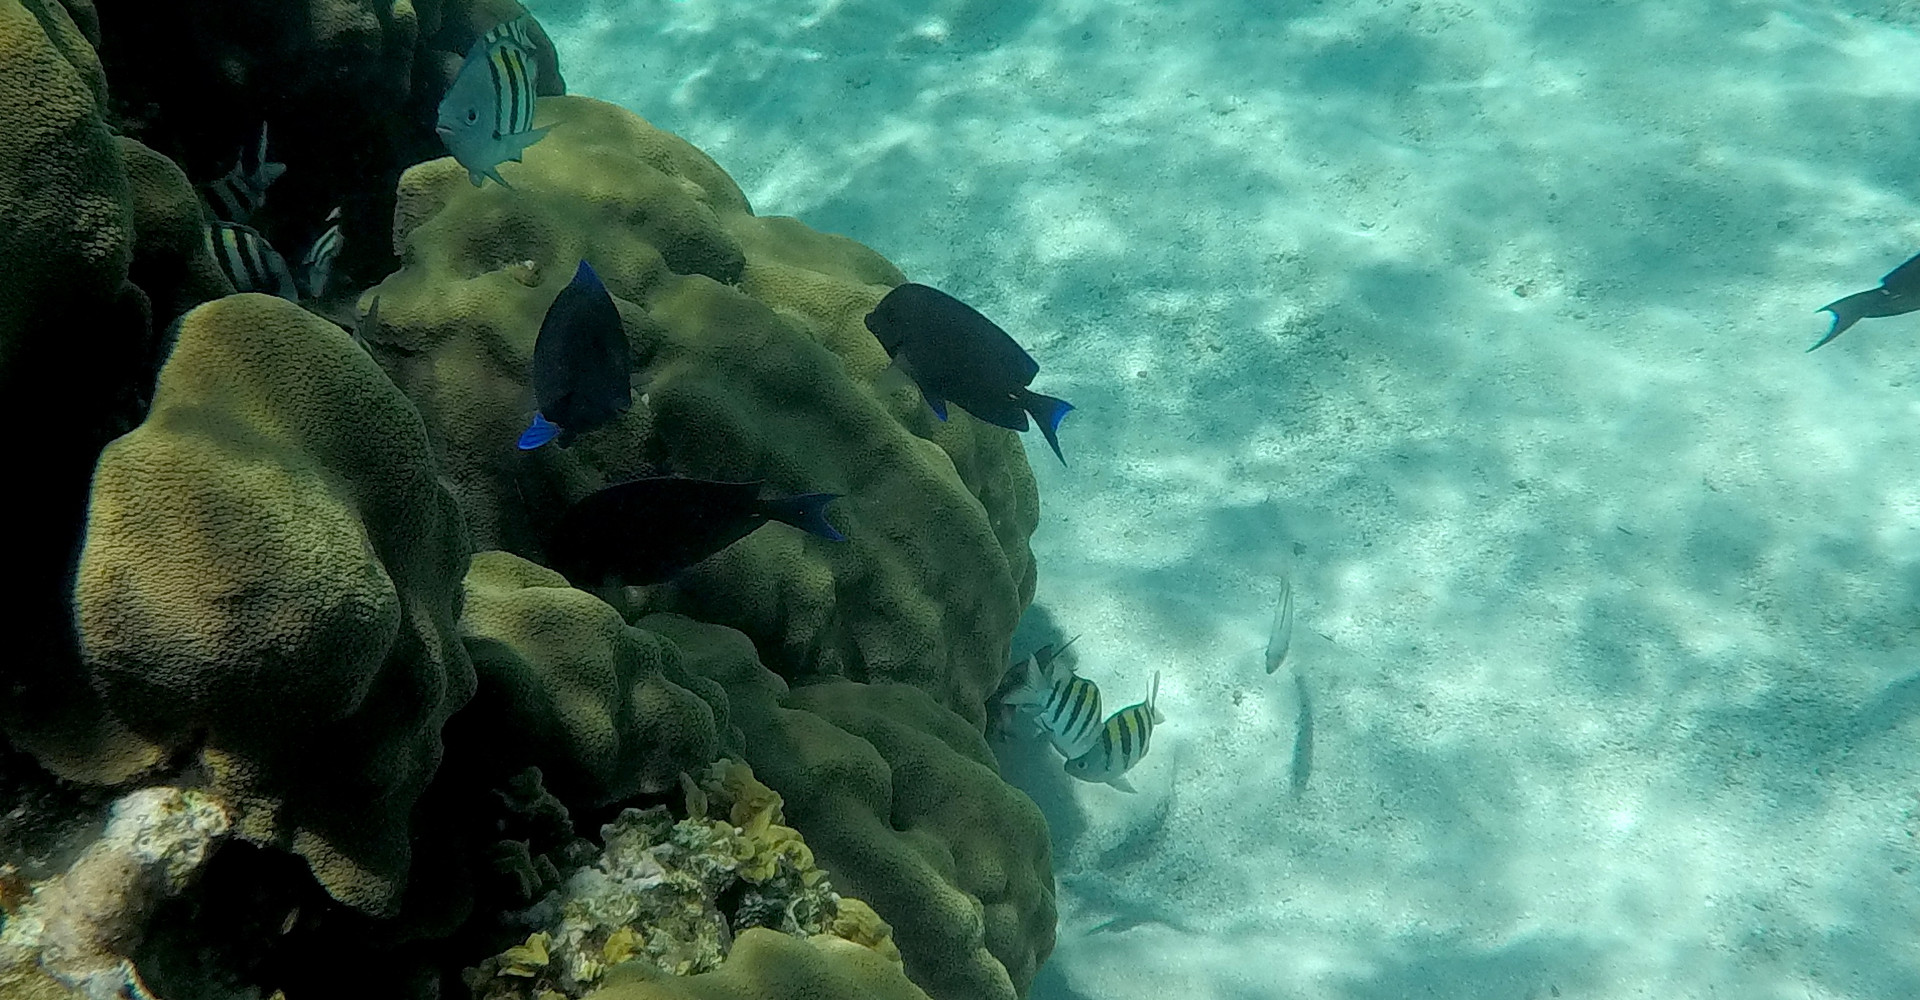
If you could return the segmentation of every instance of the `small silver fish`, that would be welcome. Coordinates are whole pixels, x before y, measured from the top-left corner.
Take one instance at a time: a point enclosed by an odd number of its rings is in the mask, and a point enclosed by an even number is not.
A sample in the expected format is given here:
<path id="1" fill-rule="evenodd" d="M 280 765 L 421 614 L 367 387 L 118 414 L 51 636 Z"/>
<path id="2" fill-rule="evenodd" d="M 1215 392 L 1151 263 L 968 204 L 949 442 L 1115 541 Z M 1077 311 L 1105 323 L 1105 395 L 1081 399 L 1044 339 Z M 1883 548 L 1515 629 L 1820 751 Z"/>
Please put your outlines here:
<path id="1" fill-rule="evenodd" d="M 284 259 L 257 231 L 243 225 L 225 222 L 214 222 L 207 231 L 208 245 L 222 273 L 238 292 L 259 292 L 275 295 L 295 302 L 299 301 L 298 288 Z"/>
<path id="2" fill-rule="evenodd" d="M 285 164 L 269 162 L 267 150 L 268 135 L 266 123 L 262 123 L 259 140 L 251 158 L 243 147 L 234 167 L 221 177 L 203 186 L 207 201 L 215 216 L 222 221 L 245 224 L 264 204 L 268 188 L 287 170 Z"/>
<path id="3" fill-rule="evenodd" d="M 1155 672 L 1147 701 L 1126 707 L 1110 716 L 1101 727 L 1097 743 L 1084 753 L 1065 762 L 1065 770 L 1070 776 L 1089 782 L 1106 783 L 1124 792 L 1136 791 L 1123 775 L 1143 758 L 1149 748 L 1153 727 L 1166 721 L 1156 706 L 1159 675 Z"/>
<path id="4" fill-rule="evenodd" d="M 1266 672 L 1270 675 L 1276 672 L 1285 661 L 1289 653 L 1295 625 L 1295 606 L 1290 574 L 1282 575 L 1279 595 L 1265 651 Z"/>
<path id="5" fill-rule="evenodd" d="M 309 299 L 318 300 L 324 297 L 331 279 L 334 262 L 343 245 L 343 235 L 338 221 L 343 210 L 336 206 L 326 218 L 332 224 L 315 241 L 302 258 L 300 269 L 303 294 Z"/>
<path id="6" fill-rule="evenodd" d="M 481 186 L 484 176 L 510 188 L 496 169 L 501 162 L 521 162 L 523 150 L 543 137 L 551 127 L 532 128 L 536 104 L 536 65 L 530 48 L 517 40 L 526 36 L 502 24 L 475 41 L 438 109 L 436 129 L 452 155 L 468 172 L 473 186 Z"/>

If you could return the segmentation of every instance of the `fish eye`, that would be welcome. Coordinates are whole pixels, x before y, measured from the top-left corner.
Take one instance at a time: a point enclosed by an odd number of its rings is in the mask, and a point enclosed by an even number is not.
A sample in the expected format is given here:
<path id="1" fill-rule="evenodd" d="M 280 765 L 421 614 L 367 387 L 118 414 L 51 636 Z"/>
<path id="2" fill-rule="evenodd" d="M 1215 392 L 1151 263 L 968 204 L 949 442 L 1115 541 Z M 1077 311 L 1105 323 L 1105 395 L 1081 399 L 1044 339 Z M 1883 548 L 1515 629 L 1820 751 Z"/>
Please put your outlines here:
<path id="1" fill-rule="evenodd" d="M 476 123 L 478 118 L 477 110 L 473 109 L 469 109 L 466 116 L 468 124 Z"/>

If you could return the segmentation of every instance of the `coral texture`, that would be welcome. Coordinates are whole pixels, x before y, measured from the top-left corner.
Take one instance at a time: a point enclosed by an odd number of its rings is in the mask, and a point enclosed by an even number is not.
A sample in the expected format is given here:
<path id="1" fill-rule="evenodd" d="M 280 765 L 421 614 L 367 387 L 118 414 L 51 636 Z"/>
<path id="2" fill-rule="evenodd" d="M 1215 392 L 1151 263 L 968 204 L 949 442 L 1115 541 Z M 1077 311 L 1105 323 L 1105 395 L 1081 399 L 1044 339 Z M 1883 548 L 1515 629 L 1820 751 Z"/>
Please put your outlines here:
<path id="1" fill-rule="evenodd" d="M 146 422 L 108 447 L 100 457 L 74 599 L 88 679 L 116 720 L 158 752 L 197 751 L 217 790 L 237 807 L 242 838 L 291 846 L 337 899 L 373 912 L 391 910 L 407 873 L 409 810 L 439 764 L 441 725 L 473 692 L 474 676 L 455 627 L 468 549 L 458 510 L 435 478 L 420 421 L 405 399 L 341 330 L 273 296 L 240 294 L 201 307 L 185 317 Z"/>
<path id="2" fill-rule="evenodd" d="M 1007 638 L 1034 582 L 1026 540 L 1038 516 L 1034 484 L 1015 435 L 962 416 L 941 424 L 912 393 L 877 384 L 888 360 L 860 319 L 901 275 L 871 250 L 784 219 L 757 219 L 732 181 L 701 152 L 617 107 L 584 98 L 542 99 L 537 123 L 555 128 L 505 173 L 514 187 L 473 187 L 451 158 L 421 164 L 402 177 L 393 236 L 404 266 L 376 289 L 381 325 L 369 333 L 375 354 L 416 404 L 479 543 L 539 560 L 545 534 L 568 503 L 612 482 L 649 472 L 768 482 L 771 491 L 842 493 L 829 514 L 851 541 L 827 543 L 781 525 L 768 526 L 661 586 L 611 595 L 628 617 L 668 610 L 735 627 L 753 638 L 765 663 L 787 677 L 821 674 L 912 683 L 976 726 L 1004 664 Z M 533 410 L 527 385 L 530 351 L 545 311 L 582 257 L 592 263 L 621 309 L 639 390 L 632 412 L 563 449 L 517 452 L 513 442 Z"/>
<path id="3" fill-rule="evenodd" d="M 466 579 L 462 634 L 479 677 L 479 693 L 460 723 L 513 737 L 489 741 L 499 762 L 489 769 L 499 773 L 526 766 L 539 767 L 549 788 L 568 802 L 597 805 L 673 787 L 680 773 L 697 771 L 720 754 L 722 736 L 730 735 L 725 718 L 726 700 L 712 681 L 688 676 L 678 665 L 678 652 L 653 634 L 629 627 L 611 607 L 589 593 L 571 588 L 559 574 L 504 552 L 476 553 Z"/>
<path id="4" fill-rule="evenodd" d="M 755 662 L 743 639 L 733 632 L 670 615 L 653 615 L 635 624 L 675 643 L 689 668 L 724 685 L 754 773 L 786 801 L 786 819 L 801 833 L 838 890 L 866 901 L 890 924 L 910 978 L 937 1000 L 1010 1000 L 1025 993 L 1040 963 L 1051 950 L 1055 917 L 1049 846 L 1043 819 L 1031 801 L 999 779 L 987 746 L 972 726 L 909 685 L 831 682 L 792 689 Z"/>

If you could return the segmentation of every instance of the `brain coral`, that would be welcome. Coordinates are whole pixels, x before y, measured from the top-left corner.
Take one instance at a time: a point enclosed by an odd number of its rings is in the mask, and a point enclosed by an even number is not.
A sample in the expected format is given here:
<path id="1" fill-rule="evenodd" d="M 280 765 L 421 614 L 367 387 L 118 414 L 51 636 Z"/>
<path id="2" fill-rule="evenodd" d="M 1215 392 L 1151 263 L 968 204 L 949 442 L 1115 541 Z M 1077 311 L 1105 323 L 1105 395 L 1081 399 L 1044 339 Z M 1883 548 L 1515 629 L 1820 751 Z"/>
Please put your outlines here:
<path id="1" fill-rule="evenodd" d="M 1044 822 L 1033 802 L 1000 780 L 982 737 L 966 722 L 909 685 L 830 682 L 792 689 L 755 662 L 739 634 L 672 615 L 651 615 L 636 624 L 675 644 L 689 670 L 710 676 L 724 686 L 754 774 L 784 798 L 787 823 L 799 830 L 837 890 L 869 903 L 891 927 L 909 977 L 936 1000 L 1010 1000 L 1025 993 L 1052 945 L 1055 916 L 1049 845 Z"/>
<path id="2" fill-rule="evenodd" d="M 131 190 L 119 147 L 100 116 L 106 85 L 83 28 L 54 0 L 0 0 L 0 238 L 0 394 L 16 412 L 37 414 L 32 433 L 14 434 L 8 454 L 32 475 L 33 488 L 10 491 L 9 511 L 26 530 L 14 532 L 9 544 L 10 603 L 9 654 L 0 665 L 0 722 L 10 738 L 62 774 L 100 765 L 103 752 L 127 745 L 127 734 L 100 710 L 83 676 L 73 669 L 73 642 L 64 586 L 80 536 L 93 459 L 109 439 L 137 420 L 137 389 L 151 353 L 143 294 L 126 281 L 134 243 Z M 137 754 L 117 759 L 122 775 L 152 763 L 152 757 Z"/>
<path id="3" fill-rule="evenodd" d="M 736 185 L 704 154 L 619 108 L 587 98 L 543 98 L 537 123 L 555 129 L 504 172 L 514 187 L 473 187 L 451 158 L 416 165 L 402 177 L 393 234 L 403 267 L 376 289 L 381 326 L 370 334 L 375 355 L 420 409 L 443 470 L 482 546 L 540 559 L 544 534 L 567 503 L 609 483 L 649 472 L 769 482 L 771 490 L 843 493 L 830 515 L 851 541 L 835 545 L 774 524 L 661 586 L 611 595 L 630 619 L 650 611 L 673 611 L 737 628 L 752 637 L 764 662 L 788 677 L 819 673 L 911 683 L 977 727 L 1001 670 L 1013 624 L 1033 589 L 1033 567 L 1026 543 L 1038 514 L 1034 484 L 1016 435 L 963 417 L 939 424 L 911 392 L 876 385 L 887 359 L 860 319 L 902 275 L 866 248 L 785 219 L 754 217 Z M 513 441 L 533 410 L 527 383 L 531 348 L 545 310 L 584 256 L 615 295 L 632 349 L 637 402 L 629 414 L 565 449 L 517 452 Z"/>
<path id="4" fill-rule="evenodd" d="M 409 403 L 343 331 L 280 299 L 236 294 L 187 314 L 145 422 L 101 453 L 73 599 L 85 666 L 115 720 L 161 751 L 195 750 L 214 785 L 239 811 L 239 836 L 288 846 L 306 859 L 321 883 L 341 901 L 378 913 L 392 911 L 408 868 L 409 811 L 438 765 L 442 723 L 472 695 L 475 675 L 455 629 L 469 548 L 458 508 L 434 477 L 424 429 Z"/>
<path id="5" fill-rule="evenodd" d="M 589 593 L 570 588 L 560 574 L 501 551 L 475 554 L 466 579 L 462 633 L 479 678 L 479 693 L 459 725 L 480 728 L 496 738 L 472 743 L 505 758 L 484 770 L 501 774 L 526 766 L 539 767 L 553 791 L 568 801 L 598 804 L 673 787 L 682 772 L 694 772 L 719 755 L 721 736 L 731 736 L 725 713 L 727 702 L 713 681 L 688 675 L 679 667 L 677 651 L 654 634 L 630 627 L 612 608 Z"/>

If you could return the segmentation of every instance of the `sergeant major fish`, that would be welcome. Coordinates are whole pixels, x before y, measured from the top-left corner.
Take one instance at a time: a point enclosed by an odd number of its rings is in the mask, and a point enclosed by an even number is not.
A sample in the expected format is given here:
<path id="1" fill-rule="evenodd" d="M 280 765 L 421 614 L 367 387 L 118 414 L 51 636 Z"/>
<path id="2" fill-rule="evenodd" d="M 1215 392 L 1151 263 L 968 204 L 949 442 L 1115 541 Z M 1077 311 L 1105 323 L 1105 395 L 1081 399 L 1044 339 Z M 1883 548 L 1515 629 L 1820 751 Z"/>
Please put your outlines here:
<path id="1" fill-rule="evenodd" d="M 238 292 L 258 292 L 275 295 L 297 303 L 299 299 L 298 288 L 284 258 L 256 231 L 246 226 L 227 222 L 215 222 L 207 230 L 208 246 L 221 272 Z"/>
<path id="2" fill-rule="evenodd" d="M 938 418 L 946 421 L 949 400 L 982 421 L 1015 431 L 1026 431 L 1030 413 L 1057 457 L 1065 464 L 1057 438 L 1058 423 L 1074 407 L 1062 400 L 1032 392 L 1027 387 L 1038 372 L 1038 364 L 1004 330 L 969 305 L 928 286 L 908 282 L 890 290 L 864 320 L 899 369 L 913 380 Z"/>
<path id="3" fill-rule="evenodd" d="M 537 407 L 531 424 L 520 436 L 516 445 L 522 450 L 534 450 L 559 437 L 564 447 L 574 436 L 607 424 L 629 410 L 632 402 L 629 366 L 630 349 L 616 305 L 590 265 L 582 259 L 573 278 L 549 306 L 534 344 L 531 381 Z"/>
<path id="4" fill-rule="evenodd" d="M 455 159 L 468 171 L 471 183 L 477 187 L 485 176 L 510 188 L 496 168 L 506 161 L 521 162 L 523 150 L 543 137 L 551 127 L 532 128 L 536 104 L 536 65 L 531 50 L 522 42 L 527 36 L 525 27 L 515 28 L 511 21 L 486 33 L 473 44 L 438 109 L 436 130 Z"/>
<path id="5" fill-rule="evenodd" d="M 335 207 L 325 219 L 331 224 L 315 241 L 303 257 L 300 266 L 301 290 L 308 299 L 318 300 L 324 298 L 331 280 L 333 265 L 343 245 L 343 237 L 339 220 L 342 213 L 341 208 Z"/>
<path id="6" fill-rule="evenodd" d="M 268 161 L 268 127 L 263 121 L 257 145 L 249 159 L 249 150 L 243 147 L 235 164 L 225 175 L 203 186 L 202 190 L 213 213 L 219 220 L 244 225 L 264 204 L 268 188 L 286 171 L 286 165 Z"/>
<path id="7" fill-rule="evenodd" d="M 1166 720 L 1156 707 L 1159 673 L 1155 672 L 1147 700 L 1116 712 L 1101 726 L 1097 742 L 1084 753 L 1065 762 L 1065 770 L 1069 775 L 1088 782 L 1106 783 L 1124 792 L 1136 791 L 1124 776 L 1148 751 L 1153 728 Z"/>
<path id="8" fill-rule="evenodd" d="M 1094 681 L 1077 675 L 1058 659 L 1073 639 L 1056 651 L 1050 644 L 1041 647 L 1029 658 L 1024 682 L 1002 699 L 1005 703 L 1034 709 L 1038 729 L 1066 758 L 1075 758 L 1086 752 L 1098 737 L 1102 717 L 1100 693 Z"/>
<path id="9" fill-rule="evenodd" d="M 1847 296 L 1826 305 L 1817 310 L 1832 313 L 1833 321 L 1829 332 L 1807 350 L 1813 350 L 1833 340 L 1861 319 L 1896 316 L 1920 309 L 1920 255 L 1915 255 L 1885 275 L 1879 287 Z"/>

